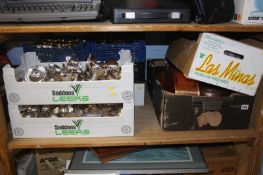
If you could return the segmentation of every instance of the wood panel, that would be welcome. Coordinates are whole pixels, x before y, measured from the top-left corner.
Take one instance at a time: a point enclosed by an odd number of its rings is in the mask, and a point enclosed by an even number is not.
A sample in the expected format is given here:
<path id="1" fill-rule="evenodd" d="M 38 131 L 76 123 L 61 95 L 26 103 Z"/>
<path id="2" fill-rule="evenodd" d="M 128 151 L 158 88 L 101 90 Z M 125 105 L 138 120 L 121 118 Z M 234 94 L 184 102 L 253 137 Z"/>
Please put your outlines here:
<path id="1" fill-rule="evenodd" d="M 249 146 L 248 145 L 243 143 L 244 144 L 237 144 L 235 145 L 235 149 L 237 152 L 239 156 L 239 162 L 238 166 L 237 175 L 247 175 L 248 161 L 250 154 L 250 150 L 251 150 Z"/>
<path id="2" fill-rule="evenodd" d="M 10 153 L 16 149 L 25 148 L 51 148 L 74 147 L 118 146 L 139 145 L 154 145 L 177 144 L 213 143 L 226 142 L 244 142 L 249 143 L 253 142 L 253 144 L 246 146 L 246 144 L 243 152 L 243 145 L 240 152 L 242 155 L 242 159 L 239 170 L 240 174 L 255 174 L 258 167 L 260 153 L 263 149 L 262 132 L 262 118 L 258 119 L 258 115 L 259 111 L 258 106 L 254 113 L 254 122 L 251 124 L 253 129 L 237 130 L 207 131 L 191 131 L 169 132 L 165 132 L 160 129 L 152 108 L 150 103 L 148 102 L 146 106 L 141 108 L 136 108 L 135 113 L 136 116 L 135 121 L 135 137 L 118 137 L 96 138 L 87 138 L 33 139 L 12 139 L 9 143 L 5 120 L 2 107 L 2 102 L 0 102 L 0 174 L 8 175 L 13 173 L 13 167 L 10 155 Z M 6 41 L 16 33 L 41 33 L 64 32 L 175 32 L 179 31 L 202 32 L 263 32 L 263 25 L 258 26 L 256 25 L 249 26 L 230 23 L 210 25 L 188 24 L 112 24 L 108 21 L 101 23 L 83 23 L 35 24 L 0 24 L 0 42 Z M 262 94 L 257 101 L 257 103 L 262 102 Z"/>
<path id="3" fill-rule="evenodd" d="M 0 43 L 2 43 L 11 39 L 15 37 L 17 35 L 13 34 L 1 34 L 0 32 Z"/>
<path id="4" fill-rule="evenodd" d="M 106 22 L 94 23 L 90 22 L 76 23 L 41 24 L 4 24 L 0 25 L 0 33 L 35 33 L 48 32 L 46 33 L 55 32 L 158 32 L 181 31 L 189 31 L 198 32 L 202 31 L 211 32 L 263 32 L 263 25 L 242 25 L 233 23 L 229 23 L 208 25 L 202 25 L 193 23 L 187 24 L 113 24 L 107 20 Z"/>
<path id="5" fill-rule="evenodd" d="M 4 169 L 1 162 L 0 164 L 0 175 L 4 175 Z"/>
<path id="6" fill-rule="evenodd" d="M 250 154 L 248 160 L 251 160 L 249 161 L 248 161 L 247 174 L 256 175 L 258 170 L 261 156 L 261 144 L 263 143 L 262 138 L 263 137 L 262 133 L 263 119 L 261 115 L 262 106 L 263 90 L 263 81 L 261 81 L 259 85 L 255 100 L 254 109 L 253 108 L 252 118 L 251 127 L 255 128 L 256 136 L 257 139 L 255 141 L 252 145 L 249 146 L 251 147 Z"/>
<path id="7" fill-rule="evenodd" d="M 249 161 L 250 163 L 249 162 L 250 167 L 249 168 L 251 169 L 250 172 L 246 172 L 255 175 L 257 175 L 261 165 L 261 161 L 263 154 L 263 127 L 262 129 L 263 123 L 263 102 L 259 100 L 258 105 L 262 107 L 260 107 L 260 113 L 257 121 L 259 126 L 260 125 L 262 126 L 260 127 L 258 126 L 259 133 L 260 133 L 257 137 L 255 144 L 252 149 L 253 150 L 255 150 L 255 153 L 252 153 L 250 159 L 248 159 L 253 161 Z M 261 90 L 262 92 L 262 89 Z"/>
<path id="8" fill-rule="evenodd" d="M 10 175 L 14 174 L 13 167 L 13 162 L 11 161 L 10 152 L 9 152 L 7 147 L 8 141 L 8 135 L 5 118 L 3 106 L 2 102 L 2 98 L 0 96 L 0 162 L 3 175 Z"/>

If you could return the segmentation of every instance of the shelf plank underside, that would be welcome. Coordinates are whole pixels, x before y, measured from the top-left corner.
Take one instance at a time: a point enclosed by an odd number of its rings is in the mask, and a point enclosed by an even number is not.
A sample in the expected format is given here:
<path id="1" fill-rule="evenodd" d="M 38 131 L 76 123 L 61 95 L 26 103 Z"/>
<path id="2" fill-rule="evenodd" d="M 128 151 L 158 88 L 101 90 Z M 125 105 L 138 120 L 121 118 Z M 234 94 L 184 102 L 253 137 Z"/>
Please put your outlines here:
<path id="1" fill-rule="evenodd" d="M 76 148 L 85 147 L 128 146 L 158 145 L 186 144 L 210 143 L 231 142 L 239 142 L 254 141 L 256 138 L 256 134 L 254 129 L 228 130 L 214 130 L 204 131 L 206 130 L 198 131 L 163 131 L 160 127 L 158 122 L 155 116 L 154 109 L 148 96 L 145 101 L 145 106 L 141 107 L 135 107 L 135 136 L 130 137 L 111 137 L 70 138 L 52 138 L 30 139 L 13 139 L 9 142 L 8 146 L 9 150 L 24 148 Z"/>
<path id="2" fill-rule="evenodd" d="M 192 23 L 188 24 L 161 23 L 155 23 L 133 24 L 113 24 L 108 21 L 103 22 L 98 22 L 66 23 L 54 23 L 32 24 L 0 24 L 0 34 L 7 33 L 37 33 L 48 32 L 46 33 L 55 32 L 155 32 L 184 31 L 201 32 L 199 31 L 208 32 L 263 32 L 263 25 L 245 25 L 237 24 L 229 22 L 230 23 L 216 24 L 208 24 L 210 25 Z"/>

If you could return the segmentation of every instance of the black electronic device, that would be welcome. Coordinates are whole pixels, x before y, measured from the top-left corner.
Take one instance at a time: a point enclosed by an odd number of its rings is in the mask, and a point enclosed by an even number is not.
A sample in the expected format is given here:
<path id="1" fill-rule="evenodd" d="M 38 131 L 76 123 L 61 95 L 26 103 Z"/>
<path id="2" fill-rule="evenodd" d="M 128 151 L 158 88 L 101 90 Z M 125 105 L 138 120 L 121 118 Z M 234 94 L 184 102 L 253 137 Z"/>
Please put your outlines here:
<path id="1" fill-rule="evenodd" d="M 214 1 L 208 0 L 194 0 L 194 7 L 195 21 L 199 23 L 207 24 L 211 24 L 227 22 L 232 20 L 234 16 L 235 8 L 234 0 L 218 0 Z"/>
<path id="2" fill-rule="evenodd" d="M 113 23 L 189 23 L 191 18 L 190 12 L 191 10 L 189 6 L 181 1 L 177 0 L 110 0 L 111 17 L 110 18 Z"/>

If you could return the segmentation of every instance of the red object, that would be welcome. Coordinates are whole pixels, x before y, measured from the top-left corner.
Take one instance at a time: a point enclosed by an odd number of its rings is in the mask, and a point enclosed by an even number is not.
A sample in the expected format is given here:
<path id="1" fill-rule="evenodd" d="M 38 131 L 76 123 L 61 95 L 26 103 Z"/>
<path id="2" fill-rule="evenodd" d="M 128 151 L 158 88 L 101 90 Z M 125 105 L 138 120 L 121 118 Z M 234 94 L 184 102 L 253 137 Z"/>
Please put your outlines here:
<path id="1" fill-rule="evenodd" d="M 0 54 L 0 63 L 1 65 L 5 65 L 10 63 L 9 60 L 5 54 L 1 53 Z"/>

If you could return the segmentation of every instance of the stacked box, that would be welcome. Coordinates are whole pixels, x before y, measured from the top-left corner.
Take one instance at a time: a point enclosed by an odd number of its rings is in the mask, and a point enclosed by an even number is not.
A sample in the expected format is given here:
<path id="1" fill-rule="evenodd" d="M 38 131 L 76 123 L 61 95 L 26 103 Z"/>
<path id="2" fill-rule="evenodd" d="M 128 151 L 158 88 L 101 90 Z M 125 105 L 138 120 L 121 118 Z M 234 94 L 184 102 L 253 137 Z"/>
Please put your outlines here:
<path id="1" fill-rule="evenodd" d="M 184 73 L 187 78 L 192 79 L 228 89 L 252 96 L 255 95 L 262 77 L 263 72 L 262 68 L 263 64 L 262 48 L 259 48 L 215 34 L 211 33 L 201 33 L 197 42 L 181 38 L 173 42 L 169 47 L 166 55 L 167 59 L 181 71 Z"/>
<path id="2" fill-rule="evenodd" d="M 3 68 L 4 78 L 7 97 L 8 98 L 10 119 L 14 138 L 36 138 L 59 137 L 93 137 L 116 136 L 134 136 L 134 114 L 133 83 L 133 63 L 121 66 L 121 80 L 115 80 L 83 81 L 42 82 L 17 82 L 15 76 L 15 72 L 24 69 L 22 65 L 15 69 L 8 65 Z M 19 108 L 22 105 L 50 105 L 83 104 L 122 104 L 123 108 L 118 116 L 102 117 L 78 117 L 54 118 L 23 118 L 20 113 Z M 44 65 L 47 63 L 39 63 L 39 65 Z M 78 91 L 76 93 L 76 87 L 78 87 Z M 60 63 L 55 63 L 59 65 Z"/>
<path id="3" fill-rule="evenodd" d="M 205 147 L 201 148 L 201 151 L 207 164 L 209 171 L 209 173 L 205 174 L 200 174 L 203 175 L 236 175 L 237 173 L 238 166 L 239 160 L 239 156 L 233 146 L 213 146 L 211 147 Z"/>
<path id="4" fill-rule="evenodd" d="M 203 156 L 207 165 L 209 171 L 207 172 L 209 173 L 201 173 L 197 175 L 236 175 L 237 173 L 239 160 L 239 156 L 236 152 L 235 148 L 231 146 L 211 146 L 207 147 L 202 147 L 201 150 Z M 186 175 L 195 175 L 193 174 L 183 174 Z"/>
<path id="5" fill-rule="evenodd" d="M 244 129 L 249 128 L 251 114 L 253 110 L 254 102 L 254 97 L 238 94 L 232 92 L 227 96 L 203 96 L 179 95 L 167 91 L 162 83 L 162 74 L 166 69 L 164 65 L 164 61 L 153 60 L 149 60 L 147 70 L 148 80 L 148 88 L 152 101 L 156 116 L 162 129 L 168 131 L 197 130 L 211 130 L 234 129 Z M 207 116 L 208 117 L 204 120 L 203 116 Z"/>

